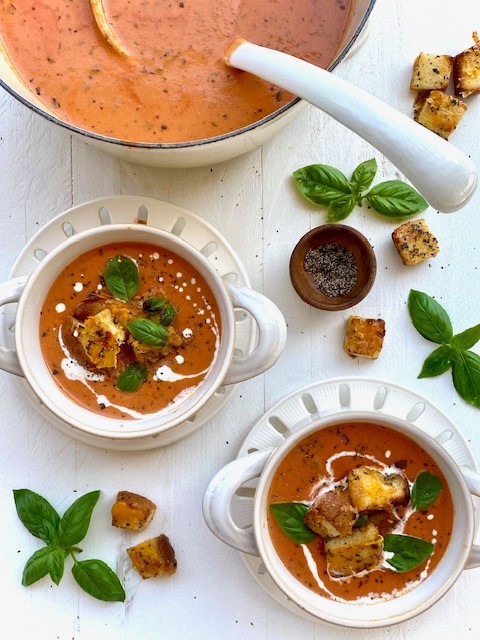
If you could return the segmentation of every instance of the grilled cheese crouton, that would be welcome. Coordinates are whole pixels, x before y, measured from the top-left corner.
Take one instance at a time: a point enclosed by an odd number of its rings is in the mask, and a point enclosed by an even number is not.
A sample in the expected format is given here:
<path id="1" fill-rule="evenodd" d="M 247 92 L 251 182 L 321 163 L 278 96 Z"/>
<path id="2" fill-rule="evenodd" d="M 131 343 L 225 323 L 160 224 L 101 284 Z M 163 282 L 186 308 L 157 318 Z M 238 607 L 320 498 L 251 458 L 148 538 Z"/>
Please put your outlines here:
<path id="1" fill-rule="evenodd" d="M 354 575 L 366 570 L 371 570 L 379 566 L 383 556 L 383 538 L 380 534 L 378 528 L 373 524 L 368 524 L 353 530 L 349 536 L 332 538 L 326 541 L 324 545 L 325 549 L 328 573 L 333 576 L 345 576 Z"/>
<path id="2" fill-rule="evenodd" d="M 441 91 L 435 90 L 430 92 L 419 112 L 417 116 L 417 122 L 421 124 L 435 133 L 446 139 L 453 133 L 467 109 L 467 105 L 454 96 L 450 96 Z"/>
<path id="3" fill-rule="evenodd" d="M 440 250 L 436 239 L 429 229 L 424 219 L 418 219 L 403 223 L 392 232 L 392 239 L 404 265 L 413 265 L 434 257 L 438 254 Z"/>
<path id="4" fill-rule="evenodd" d="M 455 93 L 465 98 L 474 93 L 480 93 L 480 50 L 477 33 L 473 32 L 473 37 L 476 45 L 455 56 L 453 69 L 454 77 Z"/>
<path id="5" fill-rule="evenodd" d="M 409 499 L 410 493 L 408 482 L 404 476 L 400 474 L 385 474 L 377 469 L 366 466 L 360 466 L 351 470 L 348 474 L 348 487 L 352 504 L 359 511 L 371 511 L 387 509 L 393 506 L 407 503 Z"/>
<path id="6" fill-rule="evenodd" d="M 348 489 L 337 487 L 336 488 L 321 495 L 314 503 L 304 517 L 304 521 L 307 526 L 322 537 L 327 538 L 341 536 L 345 536 L 351 533 L 353 525 L 358 517 L 358 513 L 352 506 Z"/>
<path id="7" fill-rule="evenodd" d="M 169 333 L 168 340 L 164 347 L 155 347 L 139 341 L 130 336 L 129 343 L 132 347 L 136 361 L 144 365 L 154 364 L 172 352 L 174 348 L 178 347 L 183 343 L 183 339 L 179 333 L 171 326 L 164 327 Z"/>
<path id="8" fill-rule="evenodd" d="M 162 534 L 155 538 L 149 539 L 132 547 L 127 548 L 127 552 L 131 560 L 133 568 L 135 568 L 143 578 L 147 578 L 159 576 L 169 576 L 176 572 L 177 564 L 174 551 L 167 536 Z"/>
<path id="9" fill-rule="evenodd" d="M 430 93 L 430 91 L 418 91 L 413 106 L 414 119 L 418 122 L 418 116 L 420 112 L 426 101 L 426 99 Z"/>
<path id="10" fill-rule="evenodd" d="M 448 86 L 453 67 L 453 56 L 442 54 L 430 54 L 421 52 L 414 61 L 412 76 L 409 89 L 422 91 L 438 89 L 439 90 L 445 90 Z"/>
<path id="11" fill-rule="evenodd" d="M 374 359 L 378 358 L 382 348 L 385 334 L 385 323 L 383 319 L 376 319 L 364 318 L 357 316 L 350 316 L 347 321 L 344 343 L 344 350 L 350 357 L 355 358 L 359 356 Z"/>
<path id="12" fill-rule="evenodd" d="M 112 506 L 111 512 L 112 516 L 112 526 L 137 531 L 146 528 L 153 518 L 157 506 L 147 498 L 135 493 L 124 491 L 118 492 L 116 501 Z"/>
<path id="13" fill-rule="evenodd" d="M 97 368 L 114 368 L 117 364 L 117 356 L 120 350 L 120 346 L 124 343 L 126 336 L 124 329 L 115 322 L 111 311 L 107 308 L 92 316 L 87 317 L 83 324 L 77 323 L 78 339 L 82 346 L 89 361 Z"/>

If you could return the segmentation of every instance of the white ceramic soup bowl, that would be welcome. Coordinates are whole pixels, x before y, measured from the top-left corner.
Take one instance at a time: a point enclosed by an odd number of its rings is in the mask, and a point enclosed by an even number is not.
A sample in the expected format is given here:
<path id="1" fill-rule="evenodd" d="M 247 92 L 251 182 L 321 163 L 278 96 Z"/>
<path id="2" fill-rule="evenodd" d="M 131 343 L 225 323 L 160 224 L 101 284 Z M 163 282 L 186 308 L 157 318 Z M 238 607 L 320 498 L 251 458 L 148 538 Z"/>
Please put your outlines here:
<path id="1" fill-rule="evenodd" d="M 370 628 L 391 625 L 407 620 L 423 612 L 440 599 L 451 587 L 465 568 L 480 566 L 480 547 L 473 545 L 475 529 L 472 495 L 480 496 L 480 475 L 469 469 L 460 469 L 444 448 L 430 436 L 413 425 L 396 418 L 367 411 L 353 411 L 321 418 L 295 431 L 277 448 L 264 449 L 237 459 L 224 467 L 212 478 L 205 492 L 203 510 L 206 523 L 216 536 L 243 553 L 260 556 L 271 578 L 289 599 L 305 611 L 323 621 L 347 627 Z M 343 603 L 320 596 L 301 584 L 285 567 L 272 544 L 267 523 L 267 500 L 271 482 L 279 465 L 288 453 L 305 437 L 326 427 L 353 422 L 366 422 L 381 425 L 402 433 L 420 445 L 436 462 L 446 479 L 454 504 L 454 520 L 451 540 L 438 565 L 424 581 L 410 591 L 396 598 L 370 604 Z M 240 529 L 232 519 L 231 506 L 233 495 L 244 483 L 259 477 L 255 494 L 252 529 Z"/>
<path id="2" fill-rule="evenodd" d="M 199 251 L 177 236 L 143 224 L 111 224 L 77 233 L 47 254 L 28 278 L 22 277 L 15 278 L 0 285 L 0 306 L 10 302 L 18 301 L 15 319 L 15 350 L 0 347 L 0 368 L 25 378 L 38 398 L 51 412 L 75 431 L 103 438 L 107 444 L 113 439 L 131 441 L 157 435 L 191 418 L 212 396 L 221 385 L 234 384 L 258 375 L 273 365 L 283 350 L 286 338 L 286 325 L 280 310 L 268 298 L 246 286 L 238 286 L 225 283 L 215 269 Z M 66 396 L 56 383 L 44 360 L 39 333 L 40 312 L 48 291 L 59 273 L 75 259 L 89 250 L 113 243 L 134 242 L 147 243 L 169 250 L 183 258 L 205 278 L 219 307 L 222 331 L 219 345 L 211 367 L 204 381 L 190 397 L 170 410 L 148 417 L 124 420 L 104 416 L 84 408 Z M 236 308 L 246 310 L 254 318 L 257 328 L 258 339 L 255 349 L 250 353 L 241 357 L 234 357 L 235 313 Z"/>

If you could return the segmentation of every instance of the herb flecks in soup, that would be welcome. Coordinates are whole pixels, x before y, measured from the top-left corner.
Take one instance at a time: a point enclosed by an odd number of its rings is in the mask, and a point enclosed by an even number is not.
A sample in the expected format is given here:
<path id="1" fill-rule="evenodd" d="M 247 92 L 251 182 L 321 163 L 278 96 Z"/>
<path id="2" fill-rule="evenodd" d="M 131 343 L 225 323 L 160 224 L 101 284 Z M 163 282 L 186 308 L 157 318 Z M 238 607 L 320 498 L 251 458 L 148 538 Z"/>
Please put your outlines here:
<path id="1" fill-rule="evenodd" d="M 144 243 L 123 243 L 106 245 L 83 254 L 61 272 L 47 294 L 40 317 L 40 337 L 44 359 L 62 390 L 79 404 L 95 412 L 117 418 L 143 418 L 170 410 L 186 400 L 203 384 L 219 348 L 221 325 L 218 307 L 210 288 L 204 278 L 184 259 L 168 250 Z"/>
<path id="2" fill-rule="evenodd" d="M 449 542 L 453 524 L 453 503 L 443 475 L 433 459 L 418 445 L 402 434 L 383 426 L 366 423 L 348 423 L 323 429 L 302 440 L 280 463 L 273 479 L 268 496 L 268 525 L 273 544 L 284 565 L 302 584 L 319 594 L 338 601 L 368 603 L 397 597 L 411 590 L 427 578 L 439 562 Z"/>
<path id="3" fill-rule="evenodd" d="M 258 44 L 279 49 L 323 67 L 327 67 L 335 55 L 349 16 L 350 0 L 240 0 L 234 3 L 221 3 L 210 0 L 190 0 L 167 2 L 156 0 L 103 0 L 105 22 L 101 31 L 95 22 L 89 0 L 70 2 L 55 0 L 12 4 L 11 0 L 0 0 L 0 34 L 12 63 L 28 87 L 50 112 L 78 127 L 111 137 L 130 141 L 172 143 L 207 138 L 238 129 L 257 121 L 280 108 L 293 98 L 290 94 L 252 75 L 229 68 L 223 62 L 223 53 L 232 38 L 240 35 Z M 119 47 L 129 55 L 118 53 Z"/>

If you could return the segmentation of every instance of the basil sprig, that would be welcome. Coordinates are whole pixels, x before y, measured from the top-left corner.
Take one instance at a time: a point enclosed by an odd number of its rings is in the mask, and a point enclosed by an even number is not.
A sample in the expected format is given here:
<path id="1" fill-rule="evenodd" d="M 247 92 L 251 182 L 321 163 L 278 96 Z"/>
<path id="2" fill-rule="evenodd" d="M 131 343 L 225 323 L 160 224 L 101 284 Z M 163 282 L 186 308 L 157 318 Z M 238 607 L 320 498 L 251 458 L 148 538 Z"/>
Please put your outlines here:
<path id="1" fill-rule="evenodd" d="M 401 573 L 409 571 L 421 565 L 433 552 L 435 547 L 432 543 L 416 537 L 406 535 L 390 534 L 384 535 L 383 550 L 395 554 L 387 560 L 388 564 L 395 568 L 396 571 Z"/>
<path id="2" fill-rule="evenodd" d="M 393 218 L 403 218 L 412 216 L 426 209 L 429 205 L 422 196 L 411 186 L 401 180 L 391 180 L 380 183 L 367 192 L 377 172 L 377 164 L 375 159 L 370 159 L 357 166 L 353 173 L 350 182 L 342 172 L 332 166 L 320 164 L 309 165 L 299 169 L 293 173 L 296 185 L 301 194 L 314 205 L 327 208 L 327 222 L 337 222 L 343 220 L 350 215 L 356 204 L 361 206 L 364 198 L 368 201 L 370 207 L 382 215 Z"/>
<path id="3" fill-rule="evenodd" d="M 269 507 L 271 512 L 282 531 L 295 542 L 299 544 L 307 544 L 316 538 L 317 534 L 304 524 L 304 517 L 310 507 L 302 503 L 290 502 L 292 503 L 284 503 L 270 504 Z"/>
<path id="4" fill-rule="evenodd" d="M 134 338 L 139 341 L 150 346 L 161 348 L 165 346 L 169 339 L 170 333 L 166 327 L 149 319 L 143 318 L 137 318 L 127 322 L 126 327 Z"/>
<path id="5" fill-rule="evenodd" d="M 419 374 L 419 378 L 433 377 L 443 374 L 451 368 L 454 387 L 461 398 L 476 408 L 480 408 L 480 355 L 470 350 L 480 339 L 480 323 L 458 334 L 454 334 L 450 317 L 444 308 L 435 300 L 423 292 L 411 290 L 408 299 L 408 309 L 413 324 L 416 329 L 424 338 L 441 346 L 434 350 L 426 359 Z"/>
<path id="6" fill-rule="evenodd" d="M 103 275 L 103 278 L 108 289 L 118 299 L 129 302 L 139 289 L 139 279 L 138 268 L 134 261 L 126 256 L 118 255 L 107 261 Z"/>
<path id="7" fill-rule="evenodd" d="M 76 546 L 85 536 L 88 530 L 93 510 L 99 498 L 100 491 L 92 491 L 78 498 L 67 510 L 61 519 L 54 508 L 40 495 L 28 489 L 13 490 L 17 513 L 22 523 L 32 534 L 45 542 L 47 546 L 38 550 L 27 560 L 22 577 L 22 586 L 29 586 L 49 574 L 54 583 L 58 585 L 63 577 L 66 558 L 70 555 L 73 559 L 72 574 L 81 588 L 95 598 L 106 601 L 125 601 L 125 592 L 116 574 L 103 562 L 99 560 L 77 561 L 76 553 L 83 551 Z"/>
<path id="8" fill-rule="evenodd" d="M 118 378 L 116 382 L 116 386 L 120 391 L 129 392 L 133 392 L 137 390 L 148 377 L 148 370 L 146 366 L 140 363 L 134 362 L 127 365 Z"/>
<path id="9" fill-rule="evenodd" d="M 411 490 L 411 502 L 414 509 L 418 511 L 425 509 L 435 502 L 442 489 L 442 482 L 440 478 L 427 471 L 421 471 L 417 476 Z"/>

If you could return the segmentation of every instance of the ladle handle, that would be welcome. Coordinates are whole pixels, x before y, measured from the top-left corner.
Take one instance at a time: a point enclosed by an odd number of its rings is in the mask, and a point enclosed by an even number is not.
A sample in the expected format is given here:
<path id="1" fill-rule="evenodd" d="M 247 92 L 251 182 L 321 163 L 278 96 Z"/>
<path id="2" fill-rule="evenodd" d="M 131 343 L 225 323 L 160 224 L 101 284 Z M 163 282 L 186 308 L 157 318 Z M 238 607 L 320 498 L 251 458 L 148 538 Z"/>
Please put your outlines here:
<path id="1" fill-rule="evenodd" d="M 423 196 L 433 208 L 446 213 L 456 211 L 467 202 L 475 190 L 477 179 L 476 167 L 467 156 L 448 142 L 382 101 L 333 74 L 314 65 L 284 53 L 256 45 L 239 38 L 231 44 L 225 55 L 225 62 L 231 66 L 251 73 L 279 86 L 316 106 L 359 135 L 389 158 Z"/>

